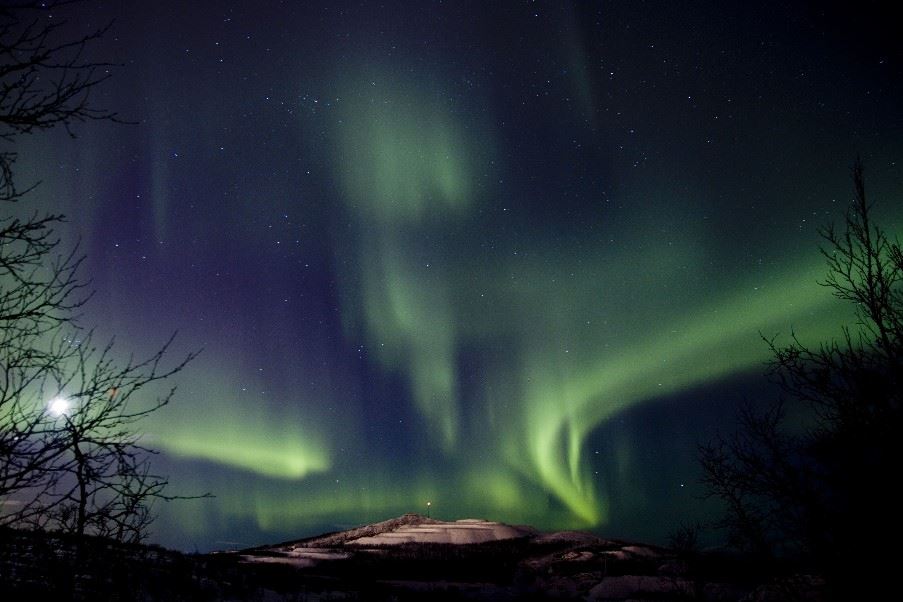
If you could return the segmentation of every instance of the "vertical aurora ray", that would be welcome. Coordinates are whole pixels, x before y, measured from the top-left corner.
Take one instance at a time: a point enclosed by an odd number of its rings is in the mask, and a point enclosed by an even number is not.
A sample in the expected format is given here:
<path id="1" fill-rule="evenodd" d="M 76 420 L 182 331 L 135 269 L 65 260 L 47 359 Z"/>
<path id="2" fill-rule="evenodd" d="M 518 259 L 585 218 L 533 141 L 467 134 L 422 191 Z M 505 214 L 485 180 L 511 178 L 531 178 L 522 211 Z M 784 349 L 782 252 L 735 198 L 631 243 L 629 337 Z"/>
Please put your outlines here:
<path id="1" fill-rule="evenodd" d="M 432 245 L 448 225 L 461 219 L 479 200 L 476 184 L 481 163 L 486 162 L 486 141 L 475 142 L 478 127 L 457 116 L 435 90 L 424 90 L 409 79 L 395 76 L 389 70 L 370 68 L 340 84 L 343 108 L 335 136 L 335 173 L 342 186 L 343 198 L 358 237 L 351 253 L 359 272 L 346 275 L 346 282 L 357 282 L 359 290 L 348 290 L 346 311 L 352 314 L 383 367 L 406 374 L 413 400 L 425 419 L 438 446 L 450 452 L 458 439 L 459 412 L 456 365 L 457 330 L 447 282 L 448 260 L 445 249 Z"/>

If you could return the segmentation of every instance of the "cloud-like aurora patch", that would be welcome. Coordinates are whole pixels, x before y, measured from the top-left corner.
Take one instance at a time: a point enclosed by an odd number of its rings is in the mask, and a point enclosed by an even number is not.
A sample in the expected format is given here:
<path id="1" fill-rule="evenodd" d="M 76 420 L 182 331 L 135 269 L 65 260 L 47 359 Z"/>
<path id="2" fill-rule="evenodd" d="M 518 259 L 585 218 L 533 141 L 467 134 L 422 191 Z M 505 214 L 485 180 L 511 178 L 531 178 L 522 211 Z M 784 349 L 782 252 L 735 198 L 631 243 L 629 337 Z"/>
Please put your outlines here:
<path id="1" fill-rule="evenodd" d="M 411 252 L 411 245 L 421 245 L 432 235 L 438 237 L 450 222 L 460 219 L 480 201 L 480 175 L 489 159 L 490 135 L 479 123 L 460 115 L 434 88 L 421 86 L 411 76 L 400 76 L 390 69 L 367 67 L 337 84 L 342 99 L 340 117 L 334 131 L 334 169 L 357 239 L 348 242 L 355 270 L 344 274 L 346 312 L 352 315 L 383 367 L 406 375 L 414 401 L 440 446 L 449 451 L 457 443 L 459 416 L 455 351 L 458 341 L 449 290 L 444 286 L 448 275 L 441 248 L 431 259 Z"/>

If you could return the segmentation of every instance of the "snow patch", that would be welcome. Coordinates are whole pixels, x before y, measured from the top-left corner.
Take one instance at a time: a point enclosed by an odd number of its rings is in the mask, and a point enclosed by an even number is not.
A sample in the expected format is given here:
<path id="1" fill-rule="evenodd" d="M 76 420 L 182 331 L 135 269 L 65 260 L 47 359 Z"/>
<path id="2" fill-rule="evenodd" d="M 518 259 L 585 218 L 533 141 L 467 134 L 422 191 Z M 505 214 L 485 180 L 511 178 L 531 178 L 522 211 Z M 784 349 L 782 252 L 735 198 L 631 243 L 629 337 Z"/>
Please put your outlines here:
<path id="1" fill-rule="evenodd" d="M 533 535 L 532 531 L 499 523 L 475 519 L 465 519 L 452 522 L 443 522 L 437 521 L 431 524 L 411 525 L 402 525 L 393 530 L 354 539 L 346 542 L 350 545 L 363 546 L 386 545 L 395 545 L 411 543 L 470 544 L 509 539 Z"/>

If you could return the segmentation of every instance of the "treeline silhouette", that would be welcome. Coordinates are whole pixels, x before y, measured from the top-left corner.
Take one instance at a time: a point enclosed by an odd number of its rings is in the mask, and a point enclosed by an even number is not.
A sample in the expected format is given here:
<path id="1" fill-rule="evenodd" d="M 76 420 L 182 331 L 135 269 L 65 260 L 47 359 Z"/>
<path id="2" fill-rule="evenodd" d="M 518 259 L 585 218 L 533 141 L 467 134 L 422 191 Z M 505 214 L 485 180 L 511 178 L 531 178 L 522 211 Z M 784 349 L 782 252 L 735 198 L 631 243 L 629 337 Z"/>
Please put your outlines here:
<path id="1" fill-rule="evenodd" d="M 831 594 L 838 599 L 863 599 L 882 595 L 895 580 L 896 553 L 889 552 L 900 542 L 901 526 L 899 483 L 903 445 L 900 402 L 903 395 L 903 255 L 899 241 L 872 221 L 873 204 L 867 199 L 862 163 L 857 159 L 852 170 L 854 197 L 841 227 L 829 226 L 821 230 L 827 274 L 822 284 L 854 308 L 855 322 L 839 327 L 837 338 L 814 346 L 806 345 L 794 334 L 782 345 L 774 338 L 765 339 L 773 354 L 768 375 L 780 388 L 782 396 L 762 409 L 751 405 L 741 410 L 739 430 L 700 447 L 700 458 L 708 494 L 721 500 L 727 510 L 717 526 L 726 529 L 731 543 L 744 552 L 768 575 L 789 571 L 818 573 L 827 580 Z"/>

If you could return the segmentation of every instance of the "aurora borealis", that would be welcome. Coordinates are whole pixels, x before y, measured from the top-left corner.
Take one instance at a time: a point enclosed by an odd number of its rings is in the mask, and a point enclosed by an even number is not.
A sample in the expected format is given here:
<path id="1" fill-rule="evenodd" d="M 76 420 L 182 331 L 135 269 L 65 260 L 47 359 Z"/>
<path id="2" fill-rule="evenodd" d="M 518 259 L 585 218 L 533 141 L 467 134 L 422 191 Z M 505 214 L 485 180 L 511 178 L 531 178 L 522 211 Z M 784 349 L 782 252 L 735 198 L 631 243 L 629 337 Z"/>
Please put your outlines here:
<path id="1" fill-rule="evenodd" d="M 769 352 L 761 337 L 798 335 L 809 342 L 834 336 L 850 312 L 817 283 L 824 274 L 817 228 L 841 219 L 851 193 L 848 166 L 861 153 L 877 214 L 889 231 L 903 232 L 903 51 L 877 2 L 855 15 L 822 3 L 661 2 L 262 2 L 86 2 L 66 16 L 71 26 L 90 29 L 113 19 L 113 27 L 89 52 L 120 64 L 91 100 L 134 123 L 79 123 L 74 140 L 62 132 L 30 138 L 19 150 L 20 179 L 42 181 L 29 203 L 69 215 L 64 240 L 80 241 L 95 294 L 82 319 L 125 350 L 148 353 L 178 330 L 177 351 L 205 349 L 178 377 L 175 401 L 146 425 L 146 438 L 175 493 L 209 491 L 217 497 L 162 505 L 153 539 L 184 549 L 263 543 L 430 508 L 442 518 L 482 518 L 661 540 L 682 520 L 703 517 L 693 455 L 697 443 L 728 427 L 738 402 L 775 395 L 762 376 Z"/>

